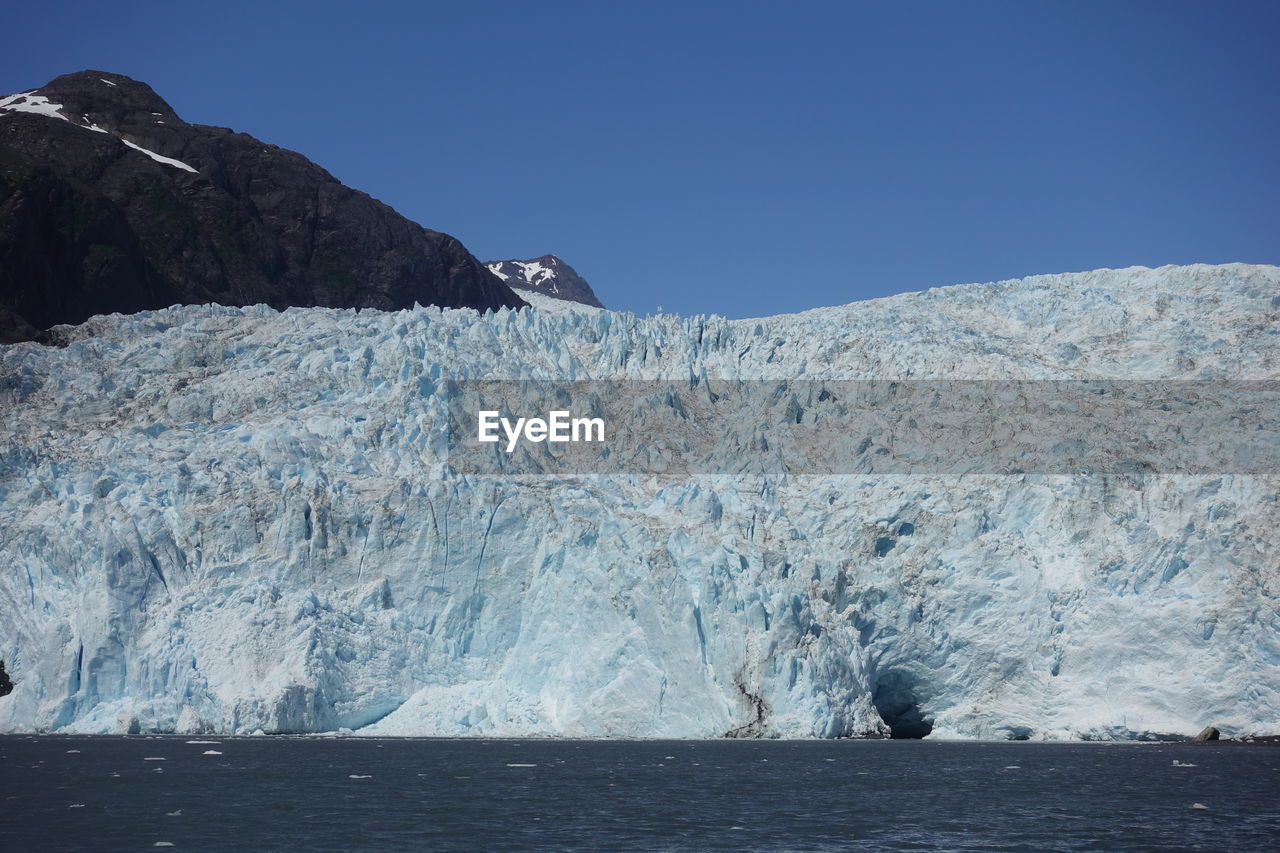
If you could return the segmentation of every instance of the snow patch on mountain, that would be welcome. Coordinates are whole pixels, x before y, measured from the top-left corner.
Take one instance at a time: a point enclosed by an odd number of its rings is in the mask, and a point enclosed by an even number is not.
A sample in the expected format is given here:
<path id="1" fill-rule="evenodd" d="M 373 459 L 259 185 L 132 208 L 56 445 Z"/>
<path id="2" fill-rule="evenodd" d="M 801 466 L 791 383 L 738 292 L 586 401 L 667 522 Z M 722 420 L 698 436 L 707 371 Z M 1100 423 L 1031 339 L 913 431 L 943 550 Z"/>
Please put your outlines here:
<path id="1" fill-rule="evenodd" d="M 153 160 L 162 164 L 182 169 L 189 172 L 196 173 L 196 169 L 181 161 L 173 158 L 165 157 L 136 144 L 127 139 L 121 138 L 125 145 L 144 154 Z"/>
<path id="2" fill-rule="evenodd" d="M 559 293 L 555 276 L 555 270 L 544 266 L 538 261 L 523 262 L 519 261 L 508 261 L 506 262 L 491 262 L 487 264 L 488 268 L 505 281 L 523 284 L 533 287 L 541 287 L 552 293 Z M 508 271 L 511 267 L 515 267 L 514 271 Z"/>
<path id="3" fill-rule="evenodd" d="M 0 110 L 7 112 L 25 112 L 39 114 L 68 121 L 70 120 L 61 112 L 62 105 L 50 102 L 47 97 L 39 95 L 33 92 L 20 93 L 0 98 Z"/>
<path id="4" fill-rule="evenodd" d="M 60 119 L 91 131 L 107 134 L 116 137 L 128 147 L 145 155 L 158 163 L 194 173 L 199 172 L 195 168 L 179 160 L 158 154 L 90 121 L 87 116 L 82 117 L 82 122 L 74 122 L 62 112 L 63 104 L 51 102 L 48 98 L 37 94 L 33 91 L 8 96 L 0 99 L 0 117 L 9 112 L 25 112 L 38 114 Z M 115 84 L 103 79 L 102 82 L 115 87 Z"/>
<path id="5" fill-rule="evenodd" d="M 625 475 L 569 478 L 465 476 L 450 472 L 443 430 L 448 378 L 877 378 L 1280 378 L 1280 269 L 1234 265 L 1112 270 L 955 287 L 758 320 L 526 309 L 493 313 L 427 308 L 398 312 L 196 306 L 101 318 L 55 331 L 66 347 L 0 347 L 0 649 L 15 690 L 0 700 L 0 730 L 247 732 L 358 731 L 370 734 L 822 737 L 932 730 L 931 737 L 1110 738 L 1194 733 L 1211 723 L 1228 735 L 1280 731 L 1280 475 L 753 477 L 713 475 L 672 483 Z"/>

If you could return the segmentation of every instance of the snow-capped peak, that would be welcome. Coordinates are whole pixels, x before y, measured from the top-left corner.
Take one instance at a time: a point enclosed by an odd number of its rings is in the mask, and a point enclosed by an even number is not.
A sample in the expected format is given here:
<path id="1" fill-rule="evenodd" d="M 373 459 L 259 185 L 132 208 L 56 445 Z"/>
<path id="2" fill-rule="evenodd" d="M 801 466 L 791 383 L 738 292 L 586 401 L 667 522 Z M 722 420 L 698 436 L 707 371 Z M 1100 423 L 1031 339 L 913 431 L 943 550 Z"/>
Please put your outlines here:
<path id="1" fill-rule="evenodd" d="M 603 307 L 586 281 L 564 261 L 553 255 L 545 255 L 537 258 L 522 260 L 510 260 L 487 262 L 488 269 L 505 282 L 508 286 L 526 293 L 537 293 L 556 299 L 580 303 L 599 308 Z"/>

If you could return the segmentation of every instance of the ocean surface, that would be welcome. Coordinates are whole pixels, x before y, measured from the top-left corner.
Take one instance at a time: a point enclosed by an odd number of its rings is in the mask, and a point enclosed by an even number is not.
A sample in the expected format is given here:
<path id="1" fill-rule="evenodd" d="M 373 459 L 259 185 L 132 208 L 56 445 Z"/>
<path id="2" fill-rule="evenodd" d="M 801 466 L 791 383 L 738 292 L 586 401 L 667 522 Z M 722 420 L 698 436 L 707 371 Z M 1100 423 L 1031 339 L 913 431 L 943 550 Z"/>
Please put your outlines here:
<path id="1" fill-rule="evenodd" d="M 1226 744 L 1074 744 L 895 741 L 629 741 L 392 739 L 289 737 L 144 737 L 0 736 L 0 851 L 185 849 L 190 850 L 805 850 L 1264 850 L 1280 844 L 1280 748 Z"/>

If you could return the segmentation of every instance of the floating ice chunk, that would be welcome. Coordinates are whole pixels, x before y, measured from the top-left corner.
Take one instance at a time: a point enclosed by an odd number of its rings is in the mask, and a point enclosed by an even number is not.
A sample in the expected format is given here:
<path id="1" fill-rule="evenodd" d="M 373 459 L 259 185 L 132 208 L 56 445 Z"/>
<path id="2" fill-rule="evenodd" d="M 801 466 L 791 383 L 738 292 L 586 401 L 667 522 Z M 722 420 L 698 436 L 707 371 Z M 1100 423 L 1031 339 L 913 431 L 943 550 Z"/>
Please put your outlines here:
<path id="1" fill-rule="evenodd" d="M 74 804 L 69 804 L 68 808 L 81 808 L 85 807 L 85 803 L 72 803 Z"/>
<path id="2" fill-rule="evenodd" d="M 76 749 L 66 750 L 66 754 L 80 754 L 80 750 Z"/>
<path id="3" fill-rule="evenodd" d="M 1175 759 L 1172 762 L 1172 766 L 1179 767 L 1194 767 L 1198 765 L 1191 763 L 1185 763 Z"/>
<path id="4" fill-rule="evenodd" d="M 350 779 L 356 780 L 372 778 L 372 775 L 367 775 L 351 774 L 347 777 Z"/>
<path id="5" fill-rule="evenodd" d="M 529 768 L 538 766 L 537 764 L 529 763 L 509 763 L 505 766 L 515 768 Z"/>
<path id="6" fill-rule="evenodd" d="M 189 740 L 184 743 L 194 745 L 219 745 L 222 743 L 219 741 L 205 740 Z"/>
<path id="7" fill-rule="evenodd" d="M 202 753 L 202 755 L 222 755 L 223 753 L 219 751 L 213 750 L 207 750 Z"/>
<path id="8" fill-rule="evenodd" d="M 142 760 L 149 761 L 164 761 L 168 759 L 162 757 L 146 757 Z"/>
<path id="9" fill-rule="evenodd" d="M 181 816 L 183 810 L 179 809 L 171 812 L 166 812 L 166 816 Z"/>

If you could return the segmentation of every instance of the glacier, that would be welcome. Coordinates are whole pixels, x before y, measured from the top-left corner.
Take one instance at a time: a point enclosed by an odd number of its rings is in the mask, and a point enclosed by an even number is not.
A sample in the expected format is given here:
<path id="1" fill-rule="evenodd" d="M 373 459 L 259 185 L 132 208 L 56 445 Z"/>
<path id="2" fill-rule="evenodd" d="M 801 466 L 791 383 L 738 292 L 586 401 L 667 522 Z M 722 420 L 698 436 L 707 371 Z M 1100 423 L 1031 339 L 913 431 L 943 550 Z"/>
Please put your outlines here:
<path id="1" fill-rule="evenodd" d="M 926 734 L 932 738 L 1122 739 L 1193 734 L 1211 723 L 1228 736 L 1280 732 L 1280 472 L 1160 473 L 1136 479 L 1092 474 L 704 475 L 678 480 L 623 474 L 550 478 L 456 473 L 440 433 L 449 377 L 488 379 L 1146 379 L 1269 380 L 1280 378 L 1280 267 L 1235 264 L 1093 271 L 951 287 L 758 320 L 636 315 L 591 309 L 353 311 L 185 306 L 57 328 L 64 347 L 0 346 L 0 651 L 15 688 L 0 700 L 0 731 L 242 733 L 354 732 L 379 735 L 645 737 L 828 737 Z"/>

